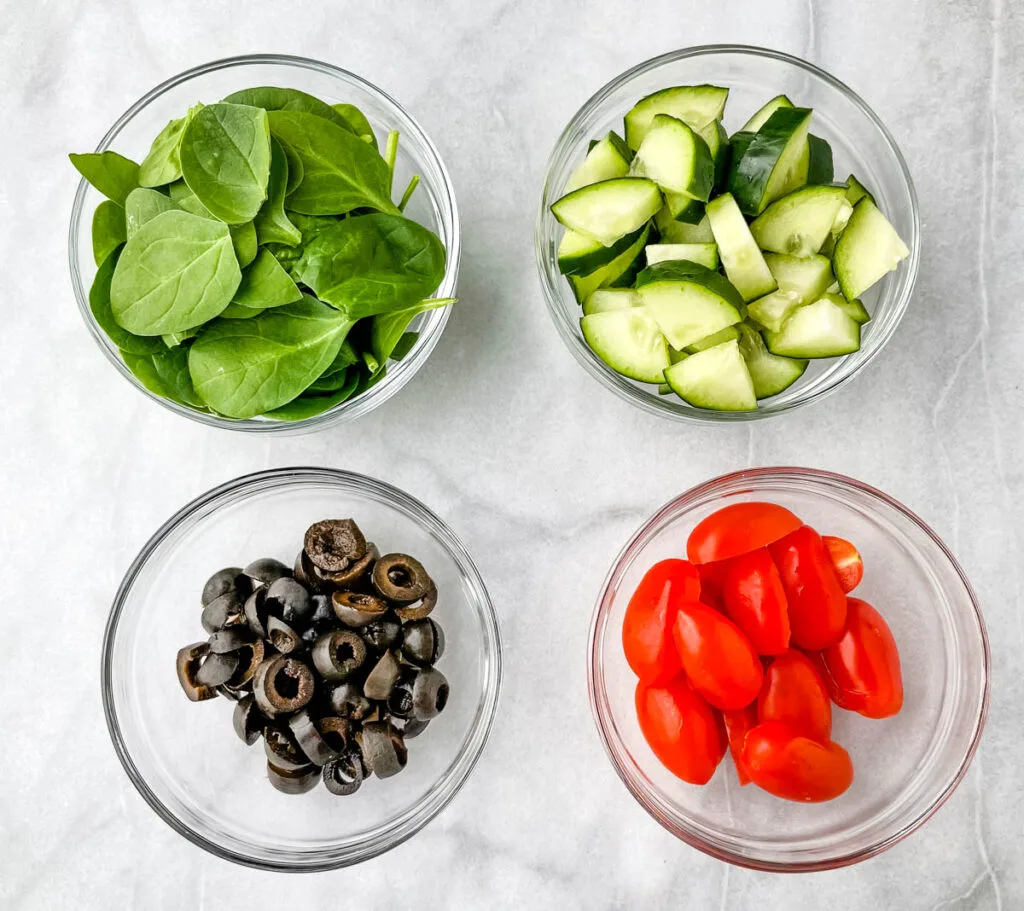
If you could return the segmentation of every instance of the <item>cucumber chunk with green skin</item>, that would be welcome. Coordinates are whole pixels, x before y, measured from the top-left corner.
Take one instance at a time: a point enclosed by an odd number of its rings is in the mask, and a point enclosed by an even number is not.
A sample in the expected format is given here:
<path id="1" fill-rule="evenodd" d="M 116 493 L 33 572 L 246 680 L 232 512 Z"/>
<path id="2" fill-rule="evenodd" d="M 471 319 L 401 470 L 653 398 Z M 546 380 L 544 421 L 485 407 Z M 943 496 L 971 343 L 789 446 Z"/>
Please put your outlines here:
<path id="1" fill-rule="evenodd" d="M 756 396 L 751 377 L 736 340 L 732 340 L 693 355 L 667 369 L 664 375 L 666 381 L 677 395 L 692 406 L 723 411 L 747 411 L 756 409 Z"/>
<path id="2" fill-rule="evenodd" d="M 721 293 L 721 286 L 714 279 L 721 279 L 715 272 L 690 275 L 686 279 L 656 281 L 639 287 L 638 291 L 646 309 L 654 319 L 672 347 L 679 350 L 742 320 L 741 314 L 729 297 Z"/>
<path id="3" fill-rule="evenodd" d="M 648 265 L 665 261 L 682 260 L 697 263 L 713 270 L 718 269 L 719 261 L 717 244 L 712 243 L 697 243 L 693 244 L 650 244 L 645 249 Z"/>
<path id="4" fill-rule="evenodd" d="M 823 295 L 834 280 L 831 263 L 827 257 L 820 255 L 801 257 L 788 254 L 769 254 L 764 257 L 768 267 L 778 284 L 779 291 L 795 293 L 800 303 L 811 303 Z"/>
<path id="5" fill-rule="evenodd" d="M 808 149 L 809 153 L 807 177 L 806 181 L 808 185 L 818 185 L 831 184 L 834 179 L 834 172 L 833 155 L 831 147 L 827 141 L 812 134 L 808 134 Z"/>
<path id="6" fill-rule="evenodd" d="M 798 359 L 780 356 L 769 352 L 759 331 L 745 323 L 737 327 L 739 348 L 747 366 L 754 388 L 756 398 L 760 399 L 779 394 L 799 379 L 806 370 L 808 363 L 807 359 Z"/>
<path id="7" fill-rule="evenodd" d="M 858 180 L 853 174 L 848 176 L 846 183 L 847 191 L 847 199 L 853 207 L 863 198 L 868 198 L 873 204 L 875 201 L 872 195 Z"/>
<path id="8" fill-rule="evenodd" d="M 841 309 L 856 322 L 863 325 L 870 321 L 871 317 L 863 303 L 860 299 L 847 300 L 840 294 L 826 294 L 825 296 L 832 300 Z"/>
<path id="9" fill-rule="evenodd" d="M 729 326 L 686 347 L 684 354 L 694 354 L 720 344 L 739 338 L 739 331 L 736 324 Z"/>
<path id="10" fill-rule="evenodd" d="M 706 202 L 712 190 L 714 179 L 714 160 L 706 142 L 687 123 L 665 114 L 658 114 L 653 119 L 650 128 L 636 153 L 630 166 L 630 176 L 651 178 L 664 191 Z"/>
<path id="11" fill-rule="evenodd" d="M 643 228 L 634 243 L 607 264 L 586 275 L 569 275 L 567 278 L 578 302 L 583 303 L 596 289 L 612 286 L 631 285 L 642 265 L 642 253 L 649 234 L 649 228 Z"/>
<path id="12" fill-rule="evenodd" d="M 830 186 L 808 186 L 795 191 L 773 203 L 750 224 L 750 231 L 761 249 L 773 252 L 805 256 L 817 253 L 828 236 L 835 219 L 845 199 L 845 191 L 841 188 Z"/>
<path id="13" fill-rule="evenodd" d="M 587 315 L 642 306 L 642 300 L 635 290 L 627 288 L 605 288 L 594 291 L 583 303 L 583 314 Z"/>
<path id="14" fill-rule="evenodd" d="M 663 396 L 666 395 L 674 394 L 671 386 L 667 383 L 659 383 L 657 389 L 658 394 Z"/>
<path id="15" fill-rule="evenodd" d="M 613 131 L 592 145 L 584 161 L 571 174 L 562 193 L 567 194 L 583 187 L 606 180 L 628 176 L 630 166 L 631 152 L 620 137 Z"/>
<path id="16" fill-rule="evenodd" d="M 707 205 L 707 214 L 726 275 L 745 301 L 754 300 L 776 289 L 776 283 L 740 210 L 731 194 L 726 193 L 717 197 Z"/>
<path id="17" fill-rule="evenodd" d="M 714 120 L 721 119 L 730 89 L 709 85 L 669 87 L 644 97 L 624 117 L 626 143 L 632 149 L 638 149 L 650 129 L 655 116 L 659 114 L 668 114 L 697 129 Z"/>
<path id="18" fill-rule="evenodd" d="M 567 230 L 559 245 L 557 255 L 560 273 L 567 275 L 586 275 L 605 265 L 634 244 L 644 230 L 644 228 L 627 235 L 609 246 L 573 231 Z"/>
<path id="19" fill-rule="evenodd" d="M 730 169 L 728 187 L 744 214 L 757 216 L 772 202 L 805 182 L 809 160 L 807 140 L 812 114 L 809 108 L 778 108 L 768 119 L 747 146 L 741 157 L 734 159 Z"/>
<path id="20" fill-rule="evenodd" d="M 853 207 L 847 199 L 844 200 L 833 222 L 829 235 L 823 243 L 820 251 L 823 255 L 831 257 L 833 255 L 835 247 L 839 237 L 846 226 L 853 211 Z"/>
<path id="21" fill-rule="evenodd" d="M 655 322 L 642 308 L 629 308 L 586 315 L 580 320 L 584 339 L 601 360 L 617 373 L 640 382 L 657 383 L 661 381 L 665 370 L 671 364 L 666 341 Z"/>
<path id="22" fill-rule="evenodd" d="M 657 282 L 688 281 L 697 280 L 714 291 L 738 309 L 744 306 L 742 298 L 732 284 L 724 277 L 715 271 L 695 262 L 684 260 L 673 260 L 654 263 L 641 270 L 636 277 L 634 287 L 639 290 L 643 286 Z"/>
<path id="23" fill-rule="evenodd" d="M 782 94 L 771 99 L 757 111 L 750 118 L 741 129 L 742 132 L 756 133 L 765 123 L 774 112 L 780 108 L 790 108 L 795 107 L 786 95 Z"/>
<path id="24" fill-rule="evenodd" d="M 654 222 L 662 241 L 666 243 L 715 243 L 714 236 L 706 215 L 696 224 L 681 222 L 674 219 L 666 206 L 656 214 Z"/>
<path id="25" fill-rule="evenodd" d="M 624 236 L 641 228 L 663 205 L 663 197 L 656 183 L 650 179 L 632 177 L 607 180 L 578 189 L 564 196 L 552 205 L 551 209 L 557 220 L 568 228 L 610 246 Z"/>
<path id="26" fill-rule="evenodd" d="M 765 296 L 749 303 L 747 307 L 748 315 L 761 326 L 772 331 L 780 331 L 787 320 L 792 314 L 803 302 L 797 294 L 791 291 L 785 291 L 780 289 Z"/>
<path id="27" fill-rule="evenodd" d="M 865 197 L 857 203 L 846 227 L 837 241 L 833 261 L 834 270 L 843 295 L 849 300 L 857 299 L 909 255 L 909 251 L 892 225 L 871 200 Z"/>
<path id="28" fill-rule="evenodd" d="M 683 194 L 666 191 L 664 194 L 666 202 L 665 208 L 674 220 L 688 224 L 696 224 L 703 220 L 706 208 L 705 203 L 701 200 Z"/>
<path id="29" fill-rule="evenodd" d="M 780 332 L 765 331 L 765 342 L 769 351 L 774 354 L 798 358 L 825 358 L 848 354 L 860 349 L 860 325 L 830 299 L 824 297 L 813 303 L 798 307 L 784 324 Z"/>

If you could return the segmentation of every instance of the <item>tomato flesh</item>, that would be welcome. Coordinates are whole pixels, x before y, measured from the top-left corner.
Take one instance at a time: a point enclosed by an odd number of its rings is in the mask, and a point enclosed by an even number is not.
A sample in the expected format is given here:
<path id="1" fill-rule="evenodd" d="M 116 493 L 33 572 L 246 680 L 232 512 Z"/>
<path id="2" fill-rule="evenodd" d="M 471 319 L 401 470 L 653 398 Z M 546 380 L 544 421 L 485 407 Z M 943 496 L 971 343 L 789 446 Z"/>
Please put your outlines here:
<path id="1" fill-rule="evenodd" d="M 841 587 L 844 593 L 849 593 L 861 582 L 864 574 L 864 568 L 862 559 L 858 551 L 852 543 L 842 538 L 826 535 L 821 537 L 825 546 Z"/>
<path id="2" fill-rule="evenodd" d="M 758 724 L 757 712 L 753 704 L 737 710 L 727 710 L 722 712 L 728 741 L 729 750 L 734 762 L 738 779 L 741 786 L 745 786 L 751 780 L 746 768 L 743 758 L 743 750 L 746 734 Z"/>
<path id="3" fill-rule="evenodd" d="M 832 726 L 831 700 L 822 675 L 809 658 L 797 650 L 790 650 L 774 659 L 765 672 L 764 681 L 757 703 L 757 717 L 760 722 L 777 721 L 786 725 L 796 733 L 819 742 L 826 742 L 830 739 Z"/>
<path id="4" fill-rule="evenodd" d="M 768 550 L 761 548 L 728 561 L 722 588 L 722 601 L 726 613 L 744 633 L 760 655 L 776 655 L 784 652 L 789 648 L 790 628 L 786 596 L 778 570 Z"/>
<path id="5" fill-rule="evenodd" d="M 693 564 L 703 564 L 730 559 L 753 550 L 767 546 L 799 528 L 802 523 L 790 510 L 776 504 L 758 502 L 732 503 L 700 521 L 690 534 L 687 543 L 687 557 Z"/>
<path id="6" fill-rule="evenodd" d="M 847 751 L 832 741 L 821 743 L 800 735 L 781 722 L 769 721 L 758 725 L 747 734 L 743 753 L 745 765 L 752 781 L 761 788 L 776 796 L 793 801 L 818 802 L 834 799 L 847 790 L 853 779 L 853 766 Z"/>
<path id="7" fill-rule="evenodd" d="M 663 685 L 653 686 L 642 682 L 638 684 L 635 695 L 636 709 L 641 731 L 652 750 L 665 767 L 678 777 L 693 784 L 704 784 L 709 781 L 725 753 L 726 741 L 719 718 L 706 700 L 689 686 L 684 675 L 680 675 Z"/>

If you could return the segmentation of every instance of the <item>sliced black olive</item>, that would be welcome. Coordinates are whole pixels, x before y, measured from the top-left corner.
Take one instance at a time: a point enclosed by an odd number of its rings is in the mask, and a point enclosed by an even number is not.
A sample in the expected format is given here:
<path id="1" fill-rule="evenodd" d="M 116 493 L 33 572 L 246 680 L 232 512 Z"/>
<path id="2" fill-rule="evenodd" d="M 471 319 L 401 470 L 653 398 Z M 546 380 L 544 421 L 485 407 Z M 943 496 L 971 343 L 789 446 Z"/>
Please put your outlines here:
<path id="1" fill-rule="evenodd" d="M 282 577 L 271 584 L 267 589 L 265 604 L 269 613 L 280 617 L 291 625 L 296 626 L 301 625 L 313 612 L 313 604 L 308 591 L 304 586 L 292 578 L 288 577 Z"/>
<path id="2" fill-rule="evenodd" d="M 328 520 L 315 523 L 307 529 L 304 539 L 304 549 L 313 564 L 326 572 L 341 572 L 364 556 L 366 549 L 366 542 L 362 533 L 354 521 L 350 519 Z"/>
<path id="3" fill-rule="evenodd" d="M 267 635 L 270 642 L 281 654 L 287 654 L 292 652 L 303 644 L 302 636 L 283 620 L 275 616 L 270 616 L 267 625 Z"/>
<path id="4" fill-rule="evenodd" d="M 443 654 L 445 642 L 442 628 L 429 617 L 405 623 L 402 630 L 402 655 L 409 663 L 422 667 L 432 666 Z"/>
<path id="5" fill-rule="evenodd" d="M 371 712 L 372 706 L 358 685 L 346 682 L 334 687 L 330 694 L 329 700 L 330 708 L 337 716 L 354 721 L 361 721 Z"/>
<path id="6" fill-rule="evenodd" d="M 201 622 L 204 629 L 211 634 L 223 629 L 244 625 L 246 620 L 242 601 L 236 591 L 229 591 L 212 600 L 204 607 L 201 618 Z"/>
<path id="7" fill-rule="evenodd" d="M 305 793 L 313 789 L 319 781 L 321 773 L 320 768 L 314 765 L 309 765 L 297 770 L 289 771 L 278 768 L 272 763 L 268 761 L 267 771 L 269 781 L 277 790 L 287 794 L 293 795 Z"/>
<path id="8" fill-rule="evenodd" d="M 311 652 L 313 663 L 324 679 L 339 682 L 346 680 L 364 664 L 367 654 L 365 644 L 358 634 L 349 630 L 340 630 L 325 634 L 317 639 Z"/>
<path id="9" fill-rule="evenodd" d="M 239 738 L 247 745 L 252 745 L 262 734 L 267 722 L 255 703 L 254 697 L 250 694 L 240 699 L 235 706 L 233 713 L 233 723 L 234 729 Z"/>
<path id="10" fill-rule="evenodd" d="M 346 750 L 335 760 L 323 766 L 322 775 L 325 786 L 330 793 L 339 796 L 346 796 L 356 792 L 361 785 L 365 774 L 361 755 L 358 746 L 354 744 Z"/>
<path id="11" fill-rule="evenodd" d="M 204 585 L 201 598 L 201 602 L 204 607 L 217 598 L 226 593 L 233 592 L 244 598 L 248 591 L 248 581 L 239 567 L 228 567 L 213 574 Z"/>
<path id="12" fill-rule="evenodd" d="M 368 770 L 380 778 L 386 778 L 395 775 L 405 767 L 407 760 L 407 753 L 401 733 L 392 725 L 385 721 L 364 724 L 361 734 L 361 744 L 363 759 Z"/>
<path id="13" fill-rule="evenodd" d="M 177 652 L 176 661 L 176 669 L 179 682 L 184 692 L 190 701 L 197 702 L 215 698 L 218 694 L 212 686 L 206 685 L 197 680 L 197 673 L 201 668 L 202 660 L 209 655 L 209 644 L 205 642 L 197 642 L 182 648 Z"/>
<path id="14" fill-rule="evenodd" d="M 402 728 L 403 740 L 407 741 L 414 738 L 420 734 L 426 729 L 430 722 L 427 720 L 413 718 L 406 720 Z"/>
<path id="15" fill-rule="evenodd" d="M 401 673 L 401 667 L 394 653 L 388 650 L 380 658 L 365 680 L 363 687 L 364 694 L 368 699 L 376 701 L 383 701 L 387 700 Z"/>
<path id="16" fill-rule="evenodd" d="M 216 687 L 217 693 L 233 702 L 237 702 L 246 696 L 251 694 L 251 690 L 250 686 L 234 687 L 228 683 Z"/>
<path id="17" fill-rule="evenodd" d="M 395 718 L 404 719 L 409 718 L 413 713 L 413 694 L 414 682 L 418 672 L 414 669 L 408 669 L 403 672 L 399 680 L 392 689 L 387 701 L 387 707 L 389 714 Z"/>
<path id="18" fill-rule="evenodd" d="M 196 682 L 205 686 L 216 687 L 229 681 L 239 666 L 239 657 L 234 654 L 214 654 L 210 653 L 205 659 L 195 675 Z"/>
<path id="19" fill-rule="evenodd" d="M 390 648 L 398 642 L 402 634 L 402 626 L 393 616 L 389 615 L 378 619 L 372 620 L 365 626 L 361 628 L 360 633 L 369 648 L 374 652 L 379 653 Z"/>
<path id="20" fill-rule="evenodd" d="M 316 721 L 315 726 L 322 739 L 339 755 L 348 747 L 353 738 L 352 725 L 348 719 L 340 717 L 327 716 Z"/>
<path id="21" fill-rule="evenodd" d="M 211 652 L 215 654 L 224 654 L 234 652 L 251 643 L 252 635 L 247 626 L 237 626 L 220 630 L 212 634 L 208 640 Z"/>
<path id="22" fill-rule="evenodd" d="M 308 704 L 313 695 L 315 688 L 314 674 L 302 661 L 282 655 L 276 655 L 261 662 L 255 674 L 253 690 L 256 701 L 263 712 L 271 716 L 298 711 Z"/>
<path id="23" fill-rule="evenodd" d="M 407 621 L 419 620 L 427 617 L 434 609 L 436 605 L 438 596 L 437 588 L 432 584 L 425 596 L 418 602 L 397 608 L 396 612 L 401 619 Z"/>
<path id="24" fill-rule="evenodd" d="M 417 674 L 413 684 L 412 697 L 413 704 L 412 708 L 414 717 L 423 720 L 428 720 L 436 716 L 444 709 L 449 697 L 449 685 L 447 680 L 441 672 L 435 668 L 426 668 Z"/>
<path id="25" fill-rule="evenodd" d="M 410 604 L 424 598 L 433 586 L 433 582 L 420 562 L 405 554 L 393 553 L 380 557 L 374 565 L 372 573 L 372 583 L 377 592 L 387 600 L 403 604 Z"/>
<path id="26" fill-rule="evenodd" d="M 371 542 L 367 544 L 367 550 L 363 557 L 344 570 L 337 572 L 327 572 L 313 566 L 313 575 L 321 584 L 333 589 L 346 589 L 356 586 L 369 572 L 379 555 L 376 545 Z"/>
<path id="27" fill-rule="evenodd" d="M 334 613 L 330 596 L 322 594 L 312 595 L 313 611 L 307 620 L 308 625 L 302 635 L 303 641 L 311 647 L 320 635 L 331 631 L 336 628 L 338 621 Z"/>
<path id="28" fill-rule="evenodd" d="M 249 628 L 257 637 L 266 638 L 268 634 L 267 628 L 268 612 L 265 602 L 266 594 L 266 587 L 258 587 L 247 599 L 244 606 L 244 617 Z"/>
<path id="29" fill-rule="evenodd" d="M 291 575 L 291 570 L 278 560 L 271 558 L 260 558 L 249 564 L 243 571 L 244 575 L 249 578 L 254 588 L 271 585 L 277 579 Z"/>
<path id="30" fill-rule="evenodd" d="M 278 768 L 289 771 L 297 770 L 309 765 L 309 761 L 303 752 L 290 728 L 275 724 L 268 724 L 264 729 L 264 750 L 268 760 Z"/>
<path id="31" fill-rule="evenodd" d="M 332 604 L 335 615 L 344 624 L 351 627 L 361 627 L 386 613 L 388 609 L 387 603 L 381 598 L 368 594 L 345 591 L 332 594 Z"/>
<path id="32" fill-rule="evenodd" d="M 244 645 L 235 652 L 239 660 L 239 667 L 225 686 L 235 689 L 249 688 L 256 671 L 266 656 L 266 647 L 264 641 L 259 638 Z"/>
<path id="33" fill-rule="evenodd" d="M 322 766 L 338 757 L 339 753 L 322 737 L 314 722 L 307 712 L 303 710 L 290 718 L 288 724 L 300 748 L 309 761 L 318 766 Z"/>
<path id="34" fill-rule="evenodd" d="M 313 565 L 309 560 L 308 556 L 303 549 L 296 557 L 293 567 L 293 575 L 296 581 L 304 586 L 312 593 L 317 593 L 322 591 L 323 587 L 322 582 Z"/>

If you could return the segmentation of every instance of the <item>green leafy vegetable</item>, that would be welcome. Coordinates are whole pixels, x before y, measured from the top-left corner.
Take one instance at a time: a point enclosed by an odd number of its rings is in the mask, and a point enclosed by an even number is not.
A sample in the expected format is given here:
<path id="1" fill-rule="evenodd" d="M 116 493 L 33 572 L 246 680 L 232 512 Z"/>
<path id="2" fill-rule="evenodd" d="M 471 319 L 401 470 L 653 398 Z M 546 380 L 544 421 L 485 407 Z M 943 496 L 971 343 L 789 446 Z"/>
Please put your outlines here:
<path id="1" fill-rule="evenodd" d="M 261 310 L 286 305 L 302 299 L 302 294 L 296 284 L 277 260 L 268 250 L 262 248 L 251 265 L 243 271 L 241 281 L 231 303 L 246 308 Z"/>
<path id="2" fill-rule="evenodd" d="M 94 259 L 98 267 L 127 239 L 127 233 L 125 209 L 111 200 L 104 200 L 97 207 L 93 214 L 92 229 L 91 235 Z"/>
<path id="3" fill-rule="evenodd" d="M 168 196 L 156 190 L 145 188 L 137 188 L 130 193 L 125 204 L 127 235 L 129 239 L 146 223 L 161 213 L 174 210 L 178 208 L 177 204 Z"/>
<path id="4" fill-rule="evenodd" d="M 304 394 L 284 405 L 267 413 L 267 417 L 285 421 L 295 421 L 307 419 L 328 411 L 357 393 L 360 382 L 359 374 L 351 370 L 347 375 L 345 384 L 341 388 L 334 392 L 322 395 L 312 394 Z"/>
<path id="5" fill-rule="evenodd" d="M 158 134 L 140 167 L 139 182 L 142 187 L 157 187 L 172 183 L 182 177 L 182 173 L 179 153 L 182 136 L 189 119 L 201 105 L 184 117 L 173 120 Z"/>
<path id="6" fill-rule="evenodd" d="M 240 267 L 245 268 L 256 258 L 258 250 L 257 234 L 253 222 L 247 222 L 239 225 L 229 225 L 234 251 Z"/>
<path id="7" fill-rule="evenodd" d="M 254 221 L 259 243 L 280 243 L 293 246 L 299 244 L 302 240 L 301 232 L 289 219 L 285 211 L 285 198 L 288 186 L 289 165 L 287 157 L 282 146 L 276 139 L 272 139 L 271 144 L 272 153 L 268 184 L 268 196 Z"/>
<path id="8" fill-rule="evenodd" d="M 127 367 L 139 380 L 145 388 L 157 395 L 170 399 L 188 407 L 200 410 L 206 410 L 205 404 L 197 395 L 192 383 L 188 367 L 189 354 L 187 349 L 180 347 L 164 348 L 148 355 L 138 355 L 125 352 L 122 356 Z"/>
<path id="9" fill-rule="evenodd" d="M 175 203 L 176 207 L 197 216 L 212 220 L 219 220 L 203 204 L 182 179 L 168 186 L 169 198 Z"/>
<path id="10" fill-rule="evenodd" d="M 425 300 L 409 308 L 376 316 L 372 319 L 370 341 L 371 349 L 377 361 L 382 364 L 392 357 L 409 325 L 417 315 L 428 310 L 443 307 L 455 301 L 450 298 Z"/>
<path id="11" fill-rule="evenodd" d="M 226 97 L 224 102 L 261 108 L 266 111 L 286 111 L 306 113 L 328 120 L 349 131 L 355 133 L 356 131 L 347 117 L 316 97 L 295 89 L 275 87 L 257 87 L 236 92 Z"/>
<path id="12" fill-rule="evenodd" d="M 345 120 L 353 132 L 376 150 L 378 149 L 377 139 L 370 123 L 361 110 L 354 105 L 345 103 L 331 105 L 332 109 Z"/>
<path id="13" fill-rule="evenodd" d="M 139 166 L 133 161 L 110 150 L 99 153 L 72 154 L 69 156 L 72 163 L 83 177 L 106 197 L 123 206 L 129 193 L 139 185 Z"/>
<path id="14" fill-rule="evenodd" d="M 173 348 L 182 344 L 186 341 L 193 338 L 197 335 L 197 330 L 193 329 L 177 333 L 169 333 L 160 337 L 166 347 Z"/>
<path id="15" fill-rule="evenodd" d="M 89 303 L 91 312 L 97 323 L 115 346 L 124 353 L 144 355 L 161 350 L 161 342 L 158 338 L 136 336 L 121 327 L 115 319 L 111 307 L 110 296 L 111 284 L 120 253 L 115 250 L 100 266 L 94 278 L 89 294 Z"/>

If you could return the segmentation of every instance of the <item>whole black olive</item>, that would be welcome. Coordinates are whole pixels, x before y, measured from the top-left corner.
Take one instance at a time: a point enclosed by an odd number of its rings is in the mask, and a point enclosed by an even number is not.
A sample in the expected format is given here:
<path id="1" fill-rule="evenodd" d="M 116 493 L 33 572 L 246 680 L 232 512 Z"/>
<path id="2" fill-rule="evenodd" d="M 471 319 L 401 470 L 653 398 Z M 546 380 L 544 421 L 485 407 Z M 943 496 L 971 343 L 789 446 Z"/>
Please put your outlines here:
<path id="1" fill-rule="evenodd" d="M 309 765 L 309 761 L 301 749 L 290 728 L 276 724 L 268 724 L 264 729 L 264 750 L 268 760 L 278 768 L 289 771 L 297 770 Z"/>
<path id="2" fill-rule="evenodd" d="M 304 549 L 314 565 L 327 572 L 341 572 L 364 556 L 366 549 L 366 542 L 362 533 L 354 521 L 350 519 L 326 520 L 313 524 L 307 529 L 304 539 Z"/>
<path id="3" fill-rule="evenodd" d="M 373 595 L 346 591 L 332 594 L 332 605 L 336 616 L 341 622 L 350 627 L 359 627 L 364 626 L 372 620 L 380 617 L 388 611 L 388 605 L 384 600 Z"/>
<path id="4" fill-rule="evenodd" d="M 253 696 L 249 694 L 240 699 L 235 706 L 233 713 L 233 723 L 234 729 L 239 738 L 247 745 L 252 745 L 262 734 L 267 721 L 257 707 Z"/>
<path id="5" fill-rule="evenodd" d="M 410 604 L 425 597 L 433 586 L 433 582 L 420 562 L 405 554 L 393 553 L 380 557 L 374 565 L 372 573 L 372 583 L 377 592 L 385 599 L 402 604 Z"/>
<path id="6" fill-rule="evenodd" d="M 414 717 L 423 720 L 428 720 L 436 716 L 444 709 L 449 697 L 449 685 L 447 679 L 438 669 L 432 667 L 424 669 L 417 674 L 413 684 L 412 696 Z"/>
<path id="7" fill-rule="evenodd" d="M 313 695 L 315 688 L 314 674 L 302 661 L 283 655 L 276 655 L 263 661 L 257 669 L 254 679 L 253 691 L 257 703 L 263 712 L 272 717 L 278 714 L 285 714 L 300 710 L 308 704 Z"/>
<path id="8" fill-rule="evenodd" d="M 177 652 L 176 661 L 176 668 L 178 679 L 183 691 L 190 701 L 197 702 L 215 698 L 218 694 L 212 686 L 205 685 L 197 680 L 197 673 L 201 668 L 202 660 L 209 655 L 209 646 L 207 642 L 197 642 L 182 648 Z"/>
<path id="9" fill-rule="evenodd" d="M 267 636 L 271 644 L 282 654 L 288 654 L 294 651 L 303 644 L 301 636 L 287 623 L 276 616 L 270 616 L 267 622 Z"/>
<path id="10" fill-rule="evenodd" d="M 393 616 L 388 615 L 381 618 L 372 620 L 360 630 L 360 634 L 367 645 L 373 652 L 379 653 L 393 647 L 402 635 L 402 626 Z"/>
<path id="11" fill-rule="evenodd" d="M 365 774 L 361 755 L 358 746 L 354 744 L 346 750 L 335 760 L 323 766 L 322 775 L 325 786 L 330 793 L 339 796 L 346 796 L 356 792 L 361 785 Z"/>
<path id="12" fill-rule="evenodd" d="M 438 593 L 436 586 L 432 584 L 425 596 L 418 602 L 397 608 L 396 612 L 401 619 L 407 621 L 412 621 L 422 619 L 428 616 L 434 609 L 437 603 Z"/>
<path id="13" fill-rule="evenodd" d="M 246 620 L 242 601 L 236 591 L 229 591 L 212 600 L 204 607 L 201 617 L 201 622 L 204 629 L 211 634 L 220 630 L 244 625 Z"/>
<path id="14" fill-rule="evenodd" d="M 442 628 L 430 618 L 408 621 L 402 628 L 402 654 L 406 661 L 421 667 L 431 666 L 443 655 L 445 641 Z"/>
<path id="15" fill-rule="evenodd" d="M 253 587 L 268 586 L 278 579 L 291 575 L 291 570 L 278 560 L 271 558 L 260 558 L 249 564 L 243 571 L 244 575 L 249 578 Z"/>
<path id="16" fill-rule="evenodd" d="M 269 781 L 277 790 L 287 794 L 293 795 L 305 793 L 313 789 L 319 781 L 321 773 L 320 768 L 314 765 L 309 765 L 293 771 L 289 771 L 278 768 L 272 763 L 268 761 L 267 772 Z"/>
<path id="17" fill-rule="evenodd" d="M 407 760 L 407 753 L 401 733 L 392 725 L 385 721 L 364 724 L 360 736 L 363 759 L 368 770 L 380 778 L 386 778 L 395 775 L 405 767 Z"/>
<path id="18" fill-rule="evenodd" d="M 403 671 L 399 680 L 392 689 L 388 697 L 387 706 L 389 714 L 395 718 L 404 719 L 409 718 L 413 713 L 413 692 L 414 682 L 418 672 L 414 669 L 408 669 Z"/>
<path id="19" fill-rule="evenodd" d="M 290 718 L 288 724 L 301 750 L 310 762 L 318 766 L 322 766 L 338 757 L 339 753 L 322 737 L 316 725 L 304 709 Z"/>
<path id="20" fill-rule="evenodd" d="M 311 651 L 313 663 L 324 679 L 330 681 L 344 681 L 363 665 L 367 655 L 365 643 L 355 632 L 348 630 L 339 630 L 322 635 L 316 641 Z"/>
<path id="21" fill-rule="evenodd" d="M 332 688 L 329 699 L 330 708 L 337 716 L 354 721 L 361 721 L 372 711 L 372 705 L 363 693 L 361 687 L 353 683 L 346 682 Z"/>
<path id="22" fill-rule="evenodd" d="M 313 566 L 313 575 L 322 585 L 328 587 L 332 590 L 337 589 L 342 590 L 352 588 L 366 576 L 379 556 L 379 552 L 374 543 L 370 542 L 367 546 L 367 550 L 364 556 L 342 571 L 336 572 L 328 572 Z"/>
<path id="23" fill-rule="evenodd" d="M 269 613 L 279 617 L 290 625 L 295 626 L 301 625 L 313 611 L 313 604 L 308 591 L 304 586 L 292 578 L 288 577 L 283 577 L 268 585 L 265 604 Z"/>
<path id="24" fill-rule="evenodd" d="M 382 655 L 365 680 L 363 687 L 364 694 L 368 699 L 376 701 L 386 701 L 400 676 L 401 667 L 393 652 L 387 651 Z"/>
<path id="25" fill-rule="evenodd" d="M 218 654 L 224 654 L 234 652 L 251 643 L 253 638 L 252 634 L 246 626 L 236 626 L 217 631 L 210 636 L 208 640 L 211 652 Z"/>
<path id="26" fill-rule="evenodd" d="M 195 675 L 196 682 L 202 685 L 210 687 L 216 687 L 228 682 L 237 670 L 240 662 L 238 656 L 234 654 L 215 654 L 211 653 L 205 659 Z"/>
<path id="27" fill-rule="evenodd" d="M 222 595 L 229 592 L 234 592 L 242 598 L 248 593 L 249 582 L 243 574 L 242 569 L 238 567 L 228 567 L 213 574 L 204 585 L 201 598 L 201 603 L 203 607 Z"/>

